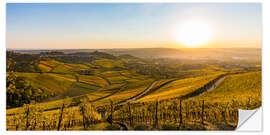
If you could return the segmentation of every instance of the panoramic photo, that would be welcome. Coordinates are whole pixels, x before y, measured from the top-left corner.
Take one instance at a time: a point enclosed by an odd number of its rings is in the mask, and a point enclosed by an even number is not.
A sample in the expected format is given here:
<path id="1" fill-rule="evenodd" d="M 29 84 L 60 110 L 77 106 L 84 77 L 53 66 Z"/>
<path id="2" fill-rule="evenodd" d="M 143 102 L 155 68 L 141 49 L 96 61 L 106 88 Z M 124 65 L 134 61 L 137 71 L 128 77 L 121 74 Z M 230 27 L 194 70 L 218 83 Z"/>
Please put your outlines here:
<path id="1" fill-rule="evenodd" d="M 12 131 L 33 130 L 57 131 L 74 130 L 147 130 L 235 130 L 238 123 L 238 109 L 252 110 L 261 107 L 262 85 L 261 71 L 262 67 L 261 47 L 262 37 L 262 21 L 261 4 L 255 3 L 23 3 L 8 3 L 7 8 L 6 27 L 6 130 Z"/>

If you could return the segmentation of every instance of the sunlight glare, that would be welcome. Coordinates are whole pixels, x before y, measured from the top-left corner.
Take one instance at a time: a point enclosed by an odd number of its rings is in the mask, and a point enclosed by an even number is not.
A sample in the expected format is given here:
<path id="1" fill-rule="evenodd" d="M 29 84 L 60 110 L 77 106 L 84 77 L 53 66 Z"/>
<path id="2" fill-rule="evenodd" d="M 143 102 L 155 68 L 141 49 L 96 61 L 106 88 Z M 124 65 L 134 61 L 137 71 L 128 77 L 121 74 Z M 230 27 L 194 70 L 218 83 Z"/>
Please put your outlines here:
<path id="1" fill-rule="evenodd" d="M 212 30 L 210 26 L 206 23 L 198 21 L 192 21 L 183 24 L 178 31 L 177 37 L 176 37 L 180 44 L 189 47 L 197 47 L 207 43 L 210 39 L 211 38 Z"/>

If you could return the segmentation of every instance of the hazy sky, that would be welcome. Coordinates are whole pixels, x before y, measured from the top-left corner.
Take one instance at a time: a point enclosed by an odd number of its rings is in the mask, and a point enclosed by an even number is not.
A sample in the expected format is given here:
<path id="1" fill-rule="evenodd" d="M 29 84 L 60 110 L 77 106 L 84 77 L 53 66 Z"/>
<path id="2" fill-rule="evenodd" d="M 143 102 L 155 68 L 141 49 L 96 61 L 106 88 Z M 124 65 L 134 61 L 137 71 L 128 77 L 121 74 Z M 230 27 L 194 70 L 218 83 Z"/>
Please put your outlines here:
<path id="1" fill-rule="evenodd" d="M 103 4 L 99 3 L 67 4 L 13 4 L 11 3 L 7 5 L 7 48 L 12 49 L 62 49 L 105 48 L 132 48 L 169 47 L 186 47 L 180 44 L 175 35 L 182 24 L 191 20 L 201 21 L 207 23 L 212 28 L 212 35 L 207 44 L 199 47 L 230 48 L 234 47 L 241 48 L 261 48 L 262 24 L 261 4 L 254 3 L 244 4 L 239 3 L 227 4 L 222 3 L 218 4 L 171 3 L 165 4 L 160 3 L 150 4 L 144 3 L 117 4 L 109 3 Z"/>

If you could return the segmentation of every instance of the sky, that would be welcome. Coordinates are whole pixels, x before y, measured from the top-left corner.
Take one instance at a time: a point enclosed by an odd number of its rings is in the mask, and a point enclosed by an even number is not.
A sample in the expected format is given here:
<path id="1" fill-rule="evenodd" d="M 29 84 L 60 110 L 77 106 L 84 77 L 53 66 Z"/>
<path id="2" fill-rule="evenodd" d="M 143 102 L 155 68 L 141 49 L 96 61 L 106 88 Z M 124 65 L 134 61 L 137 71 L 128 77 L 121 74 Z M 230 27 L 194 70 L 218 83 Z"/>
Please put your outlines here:
<path id="1" fill-rule="evenodd" d="M 47 4 L 43 3 L 9 3 L 7 6 L 6 27 L 7 39 L 7 49 L 75 49 L 108 48 L 183 48 L 190 47 L 179 42 L 179 35 L 176 34 L 183 25 L 191 21 L 202 22 L 211 28 L 211 35 L 206 42 L 198 47 L 204 48 L 261 48 L 262 28 L 262 13 L 261 4 L 257 3 L 76 3 L 53 3 Z"/>

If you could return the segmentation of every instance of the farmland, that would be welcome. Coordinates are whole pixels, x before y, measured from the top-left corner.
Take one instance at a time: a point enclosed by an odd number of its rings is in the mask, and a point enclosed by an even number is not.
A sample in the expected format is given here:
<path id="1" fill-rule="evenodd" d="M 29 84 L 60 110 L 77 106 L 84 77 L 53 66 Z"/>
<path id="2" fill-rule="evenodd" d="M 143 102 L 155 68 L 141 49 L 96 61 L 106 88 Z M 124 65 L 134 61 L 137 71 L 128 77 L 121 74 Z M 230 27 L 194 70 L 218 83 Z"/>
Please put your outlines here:
<path id="1" fill-rule="evenodd" d="M 7 126 L 7 130 L 221 130 L 234 130 L 237 125 L 238 114 L 237 109 L 254 109 L 261 106 L 261 72 L 260 59 L 245 61 L 233 60 L 227 57 L 223 59 L 210 59 L 204 60 L 165 58 L 149 58 L 143 55 L 142 57 L 132 55 L 138 55 L 137 52 L 125 51 L 130 54 L 111 55 L 110 50 L 104 51 L 82 52 L 67 52 L 69 51 L 39 53 L 7 52 Z"/>

